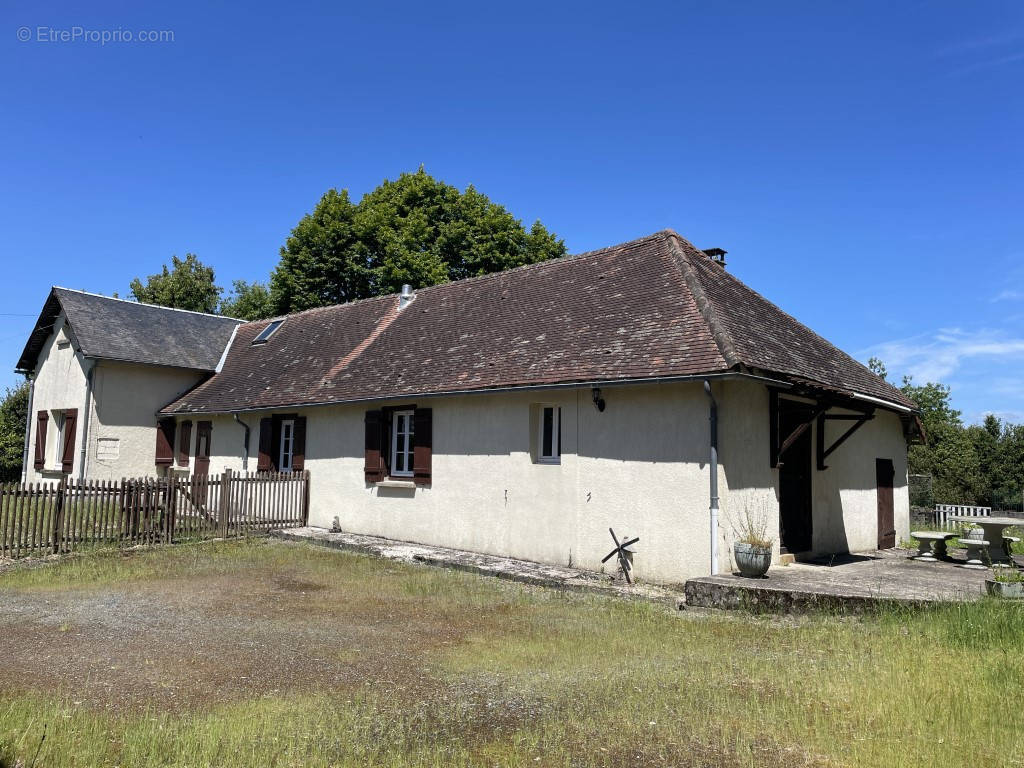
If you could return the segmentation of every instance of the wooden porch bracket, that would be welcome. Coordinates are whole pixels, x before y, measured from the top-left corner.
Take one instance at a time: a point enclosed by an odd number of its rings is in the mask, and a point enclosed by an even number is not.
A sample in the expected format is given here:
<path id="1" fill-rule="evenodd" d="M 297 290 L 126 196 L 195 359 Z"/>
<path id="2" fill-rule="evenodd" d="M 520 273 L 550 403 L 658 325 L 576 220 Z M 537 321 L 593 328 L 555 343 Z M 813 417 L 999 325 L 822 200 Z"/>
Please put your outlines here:
<path id="1" fill-rule="evenodd" d="M 785 451 L 814 423 L 815 419 L 823 415 L 832 405 L 819 403 L 811 407 L 806 416 L 806 420 L 797 425 L 793 431 L 779 444 L 778 439 L 779 435 L 778 428 L 778 404 L 776 395 L 774 409 L 771 414 L 772 430 L 772 468 L 779 466 L 780 460 Z"/>
<path id="2" fill-rule="evenodd" d="M 817 430 L 818 434 L 817 445 L 817 470 L 822 471 L 828 468 L 824 460 L 838 448 L 864 424 L 874 418 L 874 411 L 855 414 L 835 414 L 829 415 L 822 412 L 817 417 Z M 827 421 L 851 421 L 855 422 L 826 449 L 825 445 L 825 426 Z"/>

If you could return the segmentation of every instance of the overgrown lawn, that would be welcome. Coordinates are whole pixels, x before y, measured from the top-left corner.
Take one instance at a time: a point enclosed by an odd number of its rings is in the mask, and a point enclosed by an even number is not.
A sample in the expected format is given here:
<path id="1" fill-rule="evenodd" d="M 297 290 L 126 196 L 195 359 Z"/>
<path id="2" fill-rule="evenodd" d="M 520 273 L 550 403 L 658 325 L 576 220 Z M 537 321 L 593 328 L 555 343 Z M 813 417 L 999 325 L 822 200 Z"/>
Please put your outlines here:
<path id="1" fill-rule="evenodd" d="M 0 633 L 66 660 L 66 670 L 33 661 L 40 653 L 5 653 L 0 674 L 0 763 L 31 762 L 38 747 L 38 766 L 149 765 L 203 766 L 452 765 L 909 766 L 1024 765 L 1024 607 L 996 601 L 854 618 L 707 615 L 526 587 L 475 576 L 274 542 L 244 541 L 83 556 L 54 566 L 0 573 Z M 141 606 L 164 614 L 139 616 Z"/>

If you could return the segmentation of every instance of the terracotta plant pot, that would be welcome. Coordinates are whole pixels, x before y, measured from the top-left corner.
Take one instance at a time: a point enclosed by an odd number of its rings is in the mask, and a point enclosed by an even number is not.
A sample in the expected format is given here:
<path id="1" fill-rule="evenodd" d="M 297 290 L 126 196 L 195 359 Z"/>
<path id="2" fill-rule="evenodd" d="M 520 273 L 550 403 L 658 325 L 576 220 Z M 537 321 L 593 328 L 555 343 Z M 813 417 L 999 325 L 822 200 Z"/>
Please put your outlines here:
<path id="1" fill-rule="evenodd" d="M 770 567 L 773 551 L 769 548 L 759 547 L 737 541 L 734 545 L 734 557 L 741 574 L 746 577 L 757 578 L 764 577 Z"/>
<path id="2" fill-rule="evenodd" d="M 1011 599 L 1024 599 L 1024 582 L 1000 582 L 993 579 L 986 579 L 986 589 L 988 594 L 994 596 Z"/>

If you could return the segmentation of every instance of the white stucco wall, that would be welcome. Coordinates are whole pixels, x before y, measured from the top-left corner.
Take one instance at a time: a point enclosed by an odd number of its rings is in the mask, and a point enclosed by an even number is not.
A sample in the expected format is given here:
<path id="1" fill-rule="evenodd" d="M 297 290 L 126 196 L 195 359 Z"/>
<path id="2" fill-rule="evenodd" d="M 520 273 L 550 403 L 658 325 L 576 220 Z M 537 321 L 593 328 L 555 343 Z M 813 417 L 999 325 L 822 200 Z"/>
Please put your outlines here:
<path id="1" fill-rule="evenodd" d="M 29 450 L 25 478 L 29 482 L 59 479 L 62 475 L 57 446 L 57 432 L 51 416 L 47 431 L 46 469 L 38 471 L 33 467 L 37 427 L 36 414 L 41 410 L 78 409 L 73 476 L 81 475 L 83 435 L 87 435 L 86 474 L 90 478 L 109 479 L 155 475 L 156 414 L 159 409 L 196 384 L 204 374 L 190 370 L 83 358 L 74 343 L 73 328 L 69 333 L 64 326 L 65 319 L 62 313 L 55 323 L 54 330 L 42 349 L 34 375 L 32 411 L 29 420 Z M 86 412 L 87 375 L 92 369 L 92 395 Z"/>
<path id="2" fill-rule="evenodd" d="M 82 416 L 85 402 L 87 362 L 76 351 L 64 326 L 65 319 L 62 313 L 55 321 L 53 331 L 42 349 L 34 376 L 32 403 L 29 418 L 29 450 L 24 474 L 27 483 L 61 478 L 60 449 L 57 444 L 57 431 L 52 412 L 56 410 L 78 409 L 74 471 L 78 471 L 80 464 L 79 450 L 84 420 Z M 36 414 L 42 410 L 49 412 L 51 417 L 47 427 L 46 463 L 44 471 L 37 471 L 34 467 L 35 446 L 38 437 Z"/>
<path id="3" fill-rule="evenodd" d="M 897 414 L 884 410 L 877 410 L 874 419 L 863 426 L 826 459 L 827 470 L 815 472 L 812 486 L 814 518 L 813 546 L 816 552 L 823 553 L 876 549 L 878 541 L 876 459 L 892 459 L 894 468 L 893 498 L 896 541 L 909 540 L 909 496 L 907 478 L 906 444 L 901 423 Z M 850 422 L 832 422 L 826 424 L 826 441 L 830 444 L 846 430 Z M 814 440 L 819 439 L 815 430 Z"/>
<path id="4" fill-rule="evenodd" d="M 589 388 L 425 399 L 415 404 L 433 409 L 433 485 L 414 489 L 368 487 L 363 479 L 365 410 L 411 404 L 414 400 L 296 409 L 307 417 L 306 464 L 312 475 L 310 524 L 328 527 L 336 520 L 344 530 L 546 562 L 600 569 L 600 560 L 611 548 L 609 526 L 622 536 L 640 536 L 635 563 L 639 578 L 670 583 L 710 572 L 709 477 L 707 463 L 709 434 L 708 401 L 699 383 L 605 387 L 606 411 L 595 410 Z M 905 450 L 898 418 L 884 412 L 830 458 L 830 469 L 814 476 L 815 550 L 847 542 L 850 549 L 870 549 L 876 540 L 874 458 L 893 458 L 897 473 L 895 500 L 898 535 L 905 535 L 907 515 Z M 720 407 L 720 568 L 731 569 L 731 541 L 744 511 L 766 520 L 770 535 L 778 536 L 777 472 L 769 467 L 767 390 L 754 382 L 730 381 L 713 385 Z M 562 461 L 558 466 L 534 463 L 536 405 L 542 402 L 562 407 Z M 214 416 L 210 473 L 242 469 L 243 429 L 226 416 Z M 249 469 L 255 468 L 260 412 L 242 416 L 252 429 Z"/>
<path id="5" fill-rule="evenodd" d="M 203 375 L 192 370 L 116 362 L 103 360 L 96 363 L 93 375 L 92 419 L 88 435 L 89 451 L 86 470 L 89 477 L 105 479 L 156 475 L 155 455 L 157 411 L 199 382 Z M 109 452 L 116 444 L 117 458 L 112 457 Z"/>

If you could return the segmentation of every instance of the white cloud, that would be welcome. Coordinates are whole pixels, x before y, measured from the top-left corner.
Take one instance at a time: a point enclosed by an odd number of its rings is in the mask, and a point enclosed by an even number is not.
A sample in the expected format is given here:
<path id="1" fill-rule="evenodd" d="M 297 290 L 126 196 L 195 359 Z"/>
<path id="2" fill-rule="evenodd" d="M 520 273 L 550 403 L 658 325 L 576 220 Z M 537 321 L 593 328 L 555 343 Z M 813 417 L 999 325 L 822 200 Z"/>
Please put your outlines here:
<path id="1" fill-rule="evenodd" d="M 1000 292 L 991 299 L 992 303 L 1003 301 L 1017 301 L 1024 300 L 1024 290 L 1018 290 L 1008 289 Z"/>
<path id="2" fill-rule="evenodd" d="M 987 366 L 997 363 L 1005 365 L 1011 361 L 1024 361 L 1024 337 L 1012 337 L 1000 331 L 983 329 L 972 332 L 953 327 L 904 339 L 881 343 L 863 351 L 860 357 L 876 356 L 884 362 L 891 372 L 910 375 L 919 383 L 931 381 L 948 381 L 949 377 L 971 362 Z"/>

